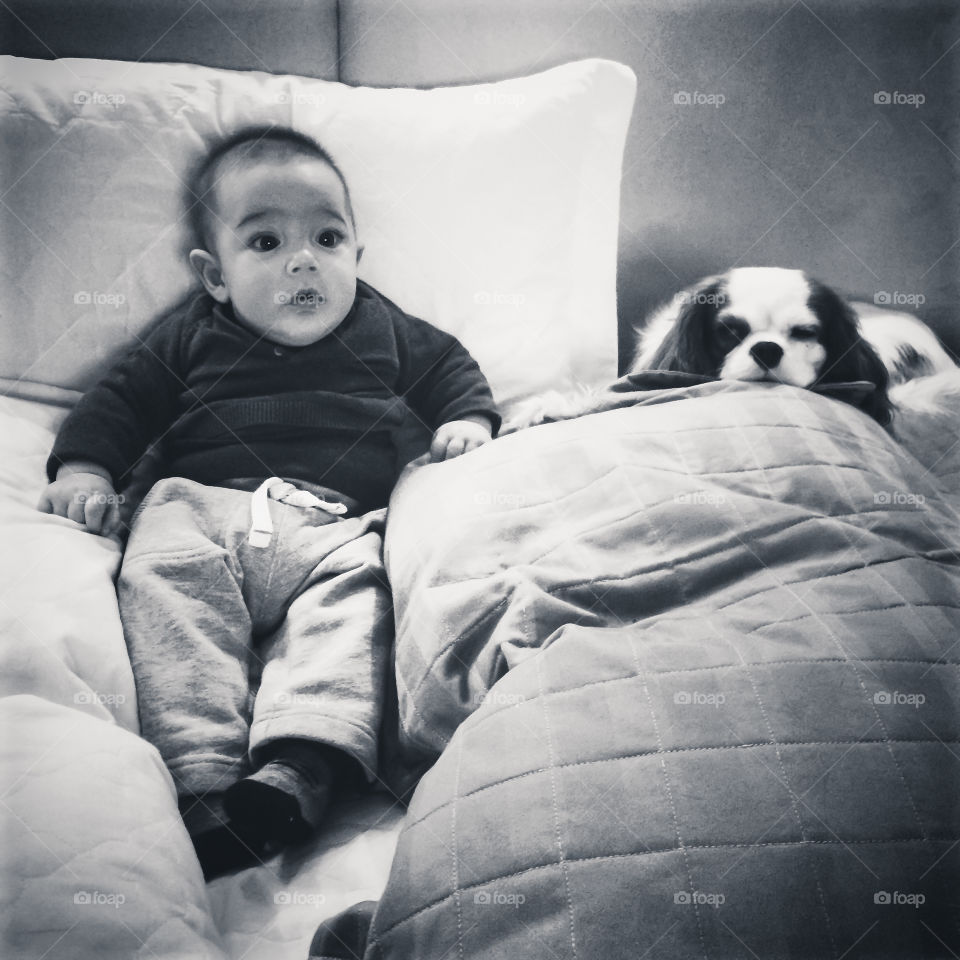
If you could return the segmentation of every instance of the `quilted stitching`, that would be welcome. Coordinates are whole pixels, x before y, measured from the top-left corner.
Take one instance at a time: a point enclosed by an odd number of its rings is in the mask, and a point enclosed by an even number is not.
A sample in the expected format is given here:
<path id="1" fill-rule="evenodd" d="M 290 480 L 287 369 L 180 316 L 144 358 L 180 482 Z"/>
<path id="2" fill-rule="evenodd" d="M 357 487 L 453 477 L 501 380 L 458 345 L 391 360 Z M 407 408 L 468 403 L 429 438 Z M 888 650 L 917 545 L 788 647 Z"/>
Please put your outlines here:
<path id="1" fill-rule="evenodd" d="M 960 677 L 954 644 L 960 632 L 960 520 L 919 467 L 866 419 L 837 403 L 786 388 L 717 390 L 707 384 L 684 402 L 621 410 L 512 437 L 442 468 L 409 477 L 394 502 L 387 554 L 398 607 L 398 663 L 405 736 L 442 755 L 414 795 L 393 871 L 374 923 L 368 957 L 476 957 L 661 956 L 902 956 L 960 946 L 954 889 L 960 874 L 960 773 Z M 873 900 L 887 889 L 914 890 L 926 898 L 926 913 L 900 914 Z M 909 510 L 876 501 L 877 490 L 919 492 Z M 453 887 L 435 867 L 438 858 L 453 866 Z M 722 906 L 696 898 L 710 893 L 727 897 Z"/>

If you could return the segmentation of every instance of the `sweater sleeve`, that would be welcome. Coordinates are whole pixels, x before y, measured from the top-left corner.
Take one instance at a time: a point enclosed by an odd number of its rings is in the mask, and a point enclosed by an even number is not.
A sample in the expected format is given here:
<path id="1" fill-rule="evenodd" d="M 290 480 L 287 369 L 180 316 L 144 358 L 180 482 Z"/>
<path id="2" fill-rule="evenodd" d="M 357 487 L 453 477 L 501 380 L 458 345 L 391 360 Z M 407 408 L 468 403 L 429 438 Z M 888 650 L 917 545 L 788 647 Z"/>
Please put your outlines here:
<path id="1" fill-rule="evenodd" d="M 182 379 L 181 363 L 184 317 L 183 313 L 163 319 L 141 343 L 114 366 L 103 379 L 87 391 L 61 425 L 46 465 L 47 477 L 53 482 L 60 466 L 69 461 L 89 461 L 100 465 L 108 471 L 116 488 L 121 487 L 150 444 L 159 438 L 176 419 L 181 395 L 187 389 Z"/>
<path id="2" fill-rule="evenodd" d="M 400 392 L 411 408 L 434 429 L 445 423 L 471 415 L 483 415 L 490 420 L 492 433 L 495 437 L 502 421 L 488 383 L 475 360 L 455 337 L 418 318 L 403 314 L 397 325 L 397 338 L 400 361 Z"/>

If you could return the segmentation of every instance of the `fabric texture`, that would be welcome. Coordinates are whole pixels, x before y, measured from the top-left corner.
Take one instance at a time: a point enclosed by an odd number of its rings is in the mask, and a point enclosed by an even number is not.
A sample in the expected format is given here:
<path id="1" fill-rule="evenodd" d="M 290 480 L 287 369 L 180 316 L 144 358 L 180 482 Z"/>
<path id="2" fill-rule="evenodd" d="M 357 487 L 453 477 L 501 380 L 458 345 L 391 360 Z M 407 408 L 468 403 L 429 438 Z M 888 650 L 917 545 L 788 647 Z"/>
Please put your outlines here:
<path id="1" fill-rule="evenodd" d="M 371 925 L 366 958 L 704 957 L 943 958 L 960 949 L 956 891 L 960 877 L 960 783 L 956 758 L 960 721 L 956 644 L 960 631 L 960 518 L 933 477 L 876 424 L 848 404 L 782 385 L 716 382 L 634 395 L 635 405 L 520 432 L 457 461 L 411 470 L 394 491 L 385 551 L 397 609 L 397 664 L 402 736 L 412 762 L 434 763 L 414 793 L 386 891 Z"/>
<path id="2" fill-rule="evenodd" d="M 229 478 L 277 475 L 300 478 L 339 490 L 360 501 L 365 511 L 385 506 L 400 467 L 404 437 L 412 430 L 428 434 L 441 424 L 473 413 L 487 416 L 495 433 L 500 421 L 487 382 L 474 360 L 454 337 L 406 314 L 368 285 L 359 282 L 354 306 L 339 326 L 323 339 L 301 348 L 281 347 L 241 326 L 231 311 L 204 294 L 160 322 L 143 342 L 83 396 L 62 425 L 46 468 L 51 481 L 62 463 L 72 460 L 96 462 L 109 471 L 118 490 L 128 480 L 150 443 L 161 437 L 165 474 L 217 485 Z"/>
<path id="3" fill-rule="evenodd" d="M 159 481 L 142 504 L 128 542 L 118 581 L 119 608 L 136 683 L 142 735 L 157 747 L 183 796 L 218 794 L 250 772 L 249 757 L 279 738 L 299 738 L 329 744 L 356 758 L 372 780 L 377 764 L 377 745 L 392 632 L 392 604 L 381 557 L 384 510 L 342 520 L 323 510 L 268 501 L 275 531 L 267 547 L 250 544 L 252 494 L 173 478 Z"/>
<path id="4" fill-rule="evenodd" d="M 349 184 L 364 250 L 359 274 L 406 310 L 457 337 L 485 370 L 500 408 L 548 387 L 607 383 L 616 376 L 617 330 L 615 276 L 622 152 L 637 82 L 631 70 L 609 60 L 583 60 L 519 79 L 431 90 L 365 88 L 306 78 L 214 69 L 192 65 L 71 59 L 37 60 L 0 58 L 2 161 L 9 189 L 0 212 L 0 314 L 18 320 L 0 328 L 0 378 L 85 390 L 142 335 L 152 321 L 186 297 L 196 280 L 184 254 L 191 247 L 183 211 L 184 176 L 215 140 L 244 126 L 267 123 L 291 126 L 320 140 L 336 159 Z"/>

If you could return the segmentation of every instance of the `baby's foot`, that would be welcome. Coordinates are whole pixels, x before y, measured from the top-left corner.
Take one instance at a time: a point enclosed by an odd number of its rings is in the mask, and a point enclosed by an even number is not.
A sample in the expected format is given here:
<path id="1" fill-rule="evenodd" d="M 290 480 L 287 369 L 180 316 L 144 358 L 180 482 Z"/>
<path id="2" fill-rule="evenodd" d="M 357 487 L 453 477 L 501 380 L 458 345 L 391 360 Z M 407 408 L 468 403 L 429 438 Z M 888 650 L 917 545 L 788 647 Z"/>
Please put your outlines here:
<path id="1" fill-rule="evenodd" d="M 223 825 L 200 833 L 191 837 L 199 861 L 203 872 L 204 879 L 208 882 L 222 875 L 262 864 L 272 856 L 262 837 L 247 832 L 234 825 Z"/>
<path id="2" fill-rule="evenodd" d="M 231 824 L 237 826 L 242 833 L 262 836 L 267 844 L 275 849 L 306 840 L 316 831 L 329 805 L 334 777 L 334 765 L 331 761 L 332 750 L 324 745 L 308 741 L 290 739 L 276 742 L 271 751 L 269 760 L 256 772 L 232 785 L 223 796 L 223 808 Z"/>

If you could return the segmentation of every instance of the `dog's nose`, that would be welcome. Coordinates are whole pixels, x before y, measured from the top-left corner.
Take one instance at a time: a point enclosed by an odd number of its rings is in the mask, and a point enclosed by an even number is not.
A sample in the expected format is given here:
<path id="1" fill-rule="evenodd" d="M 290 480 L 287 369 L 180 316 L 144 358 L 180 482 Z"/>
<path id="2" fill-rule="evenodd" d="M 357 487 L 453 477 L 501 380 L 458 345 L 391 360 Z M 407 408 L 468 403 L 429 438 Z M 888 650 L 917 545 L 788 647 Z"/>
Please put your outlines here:
<path id="1" fill-rule="evenodd" d="M 783 348 L 775 343 L 767 341 L 762 341 L 754 344 L 750 349 L 749 354 L 763 369 L 768 370 L 772 369 L 778 365 L 784 354 Z"/>

